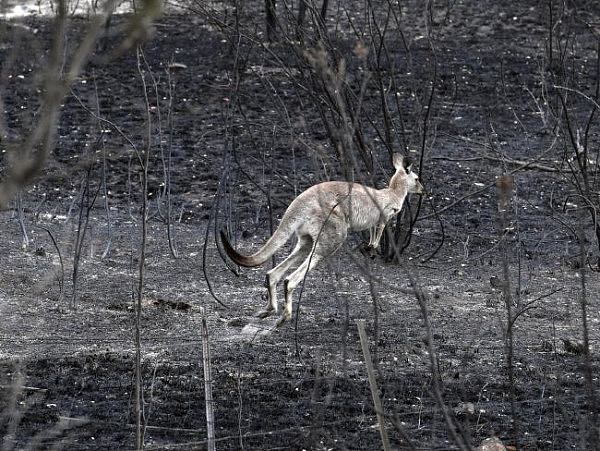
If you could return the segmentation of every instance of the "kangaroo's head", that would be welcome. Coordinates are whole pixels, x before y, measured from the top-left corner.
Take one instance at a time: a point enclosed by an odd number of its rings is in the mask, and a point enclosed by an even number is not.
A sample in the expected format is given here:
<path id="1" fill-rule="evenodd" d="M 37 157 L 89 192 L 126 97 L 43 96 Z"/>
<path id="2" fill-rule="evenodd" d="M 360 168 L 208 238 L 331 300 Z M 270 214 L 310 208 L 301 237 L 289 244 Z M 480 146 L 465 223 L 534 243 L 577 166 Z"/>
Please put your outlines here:
<path id="1" fill-rule="evenodd" d="M 393 153 L 393 165 L 396 171 L 390 182 L 390 188 L 395 190 L 400 189 L 406 189 L 407 193 L 421 194 L 425 192 L 424 188 L 420 182 L 417 173 L 412 172 L 413 160 L 398 153 Z"/>

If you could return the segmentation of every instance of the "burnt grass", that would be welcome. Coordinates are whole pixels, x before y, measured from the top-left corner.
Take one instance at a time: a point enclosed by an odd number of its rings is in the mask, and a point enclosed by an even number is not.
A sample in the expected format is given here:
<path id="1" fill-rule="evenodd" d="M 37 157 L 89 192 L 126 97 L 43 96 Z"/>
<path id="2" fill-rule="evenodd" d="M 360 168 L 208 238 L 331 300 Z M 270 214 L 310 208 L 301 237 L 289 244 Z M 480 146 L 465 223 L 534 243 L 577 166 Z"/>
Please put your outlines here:
<path id="1" fill-rule="evenodd" d="M 344 171 L 324 123 L 336 116 L 319 108 L 326 103 L 323 85 L 302 55 L 305 48 L 282 37 L 292 22 L 284 17 L 278 41 L 264 45 L 261 1 L 247 1 L 240 15 L 242 38 L 236 39 L 232 4 L 198 2 L 163 15 L 138 64 L 135 52 L 111 54 L 121 41 L 128 16 L 117 16 L 62 106 L 55 147 L 42 176 L 0 215 L 0 431 L 4 449 L 134 449 L 134 314 L 141 240 L 140 167 L 136 153 L 149 148 L 150 208 L 141 329 L 146 449 L 206 449 L 207 443 L 201 327 L 203 314 L 209 330 L 217 449 L 363 450 L 382 449 L 356 323 L 364 319 L 392 449 L 456 449 L 435 396 L 426 325 L 408 279 L 408 270 L 424 290 L 444 404 L 466 442 L 474 447 L 491 435 L 520 450 L 560 450 L 598 447 L 589 437 L 597 407 L 589 391 L 598 391 L 598 249 L 589 213 L 583 208 L 567 163 L 570 146 L 564 133 L 555 140 L 549 113 L 557 69 L 548 59 L 549 2 L 435 2 L 430 41 L 422 2 L 402 2 L 401 28 L 387 30 L 389 58 L 377 65 L 356 55 L 356 29 L 365 30 L 366 48 L 376 30 L 365 25 L 364 2 L 332 2 L 328 28 L 336 55 L 345 59 L 350 106 L 356 107 L 363 86 L 360 127 L 375 162 L 371 175 L 360 157 L 352 177 L 382 188 L 391 174 L 384 135 L 378 76 L 395 69 L 399 110 L 394 110 L 395 150 L 406 144 L 419 162 L 423 131 L 428 134 L 421 169 L 429 200 L 422 203 L 410 244 L 401 255 L 403 265 L 360 251 L 365 236 L 355 235 L 325 264 L 311 273 L 295 297 L 294 320 L 272 333 L 264 333 L 274 322 L 253 317 L 265 302 L 264 268 L 230 271 L 215 242 L 216 231 L 226 224 L 238 247 L 247 253 L 262 244 L 291 200 L 305 187 L 323 180 L 343 178 Z M 40 78 L 48 53 L 53 22 L 31 17 L 3 23 L 2 61 L 13 54 L 3 97 L 10 140 L 26 137 L 38 115 Z M 562 46 L 574 86 L 591 99 L 594 95 L 598 40 L 584 23 L 598 23 L 599 11 L 594 2 L 575 2 L 561 13 Z M 494 280 L 503 280 L 503 262 L 507 262 L 512 300 L 528 307 L 513 323 L 513 386 L 507 365 L 506 302 Z M 515 171 L 505 231 L 501 229 L 496 179 L 506 171 Z M 171 236 L 178 258 L 172 257 L 168 237 L 165 168 L 170 153 Z M 583 336 L 581 303 L 584 285 L 590 346 L 589 363 L 579 346 Z M 75 46 L 87 21 L 73 17 L 66 34 L 68 50 Z M 592 105 L 572 93 L 572 115 L 583 125 Z M 85 231 L 77 282 L 72 284 L 76 231 Z M 592 146 L 599 147 L 597 118 L 587 131 Z M 518 170 L 509 160 L 536 161 L 537 165 Z M 586 262 L 582 271 L 578 233 L 583 233 Z M 150 104 L 145 103 L 140 72 L 144 72 Z M 379 22 L 387 6 L 377 4 Z M 418 199 L 410 199 L 411 212 L 416 212 Z M 6 174 L 6 153 L 3 148 L 2 173 Z M 25 244 L 20 217 L 29 238 Z M 217 304 L 211 291 L 229 308 Z"/>

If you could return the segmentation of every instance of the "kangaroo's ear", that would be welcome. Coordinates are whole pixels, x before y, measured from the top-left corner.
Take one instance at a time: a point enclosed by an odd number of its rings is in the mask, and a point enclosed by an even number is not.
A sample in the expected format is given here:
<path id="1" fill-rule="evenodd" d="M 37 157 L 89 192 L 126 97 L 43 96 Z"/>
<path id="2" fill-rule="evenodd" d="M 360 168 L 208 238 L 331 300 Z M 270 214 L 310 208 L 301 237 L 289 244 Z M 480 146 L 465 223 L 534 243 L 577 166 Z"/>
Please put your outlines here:
<path id="1" fill-rule="evenodd" d="M 404 168 L 404 160 L 405 160 L 402 154 L 398 153 L 393 153 L 392 156 L 392 163 L 395 170 L 399 170 L 400 168 Z"/>
<path id="2" fill-rule="evenodd" d="M 407 174 L 411 172 L 414 162 L 412 158 L 403 156 L 401 153 L 394 153 L 392 156 L 392 162 L 394 167 L 397 171 L 402 168 Z"/>

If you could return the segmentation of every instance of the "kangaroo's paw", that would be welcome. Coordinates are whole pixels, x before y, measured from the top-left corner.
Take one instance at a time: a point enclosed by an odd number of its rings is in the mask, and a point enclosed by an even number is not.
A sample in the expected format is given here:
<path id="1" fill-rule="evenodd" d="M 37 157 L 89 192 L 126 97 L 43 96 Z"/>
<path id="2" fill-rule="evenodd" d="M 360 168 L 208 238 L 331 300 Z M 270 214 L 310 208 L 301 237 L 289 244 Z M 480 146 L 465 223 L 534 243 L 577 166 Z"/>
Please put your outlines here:
<path id="1" fill-rule="evenodd" d="M 258 312 L 256 315 L 257 318 L 262 319 L 268 318 L 268 317 L 273 315 L 275 312 L 276 314 L 275 310 L 271 309 L 266 309 Z"/>
<path id="2" fill-rule="evenodd" d="M 276 323 L 275 326 L 277 328 L 281 327 L 282 325 L 291 320 L 291 316 L 285 315 L 286 314 L 282 315 Z"/>
<path id="3" fill-rule="evenodd" d="M 365 256 L 371 259 L 375 259 L 378 253 L 378 249 L 370 244 L 364 243 L 359 246 L 359 248 L 360 252 Z"/>

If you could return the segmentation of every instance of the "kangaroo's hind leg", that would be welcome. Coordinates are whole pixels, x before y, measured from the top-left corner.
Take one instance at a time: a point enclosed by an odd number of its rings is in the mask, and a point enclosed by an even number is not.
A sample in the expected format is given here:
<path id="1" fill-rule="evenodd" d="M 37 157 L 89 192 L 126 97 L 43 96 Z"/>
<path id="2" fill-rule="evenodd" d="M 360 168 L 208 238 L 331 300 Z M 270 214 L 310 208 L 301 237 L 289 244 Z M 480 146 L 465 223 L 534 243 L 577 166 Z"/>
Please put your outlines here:
<path id="1" fill-rule="evenodd" d="M 347 236 L 347 226 L 344 222 L 330 221 L 322 227 L 312 248 L 302 263 L 284 282 L 284 288 L 286 304 L 282 316 L 277 324 L 278 327 L 285 322 L 290 320 L 292 316 L 292 297 L 293 293 L 297 287 L 304 279 L 307 273 L 325 259 L 335 252 L 343 243 Z"/>
<path id="2" fill-rule="evenodd" d="M 265 318 L 273 314 L 277 313 L 278 309 L 277 296 L 277 285 L 286 272 L 293 266 L 298 264 L 307 257 L 310 252 L 312 245 L 312 240 L 309 236 L 298 237 L 298 241 L 293 251 L 289 256 L 276 266 L 267 272 L 266 279 L 266 285 L 268 289 L 268 302 L 266 307 L 256 315 L 260 318 Z"/>

